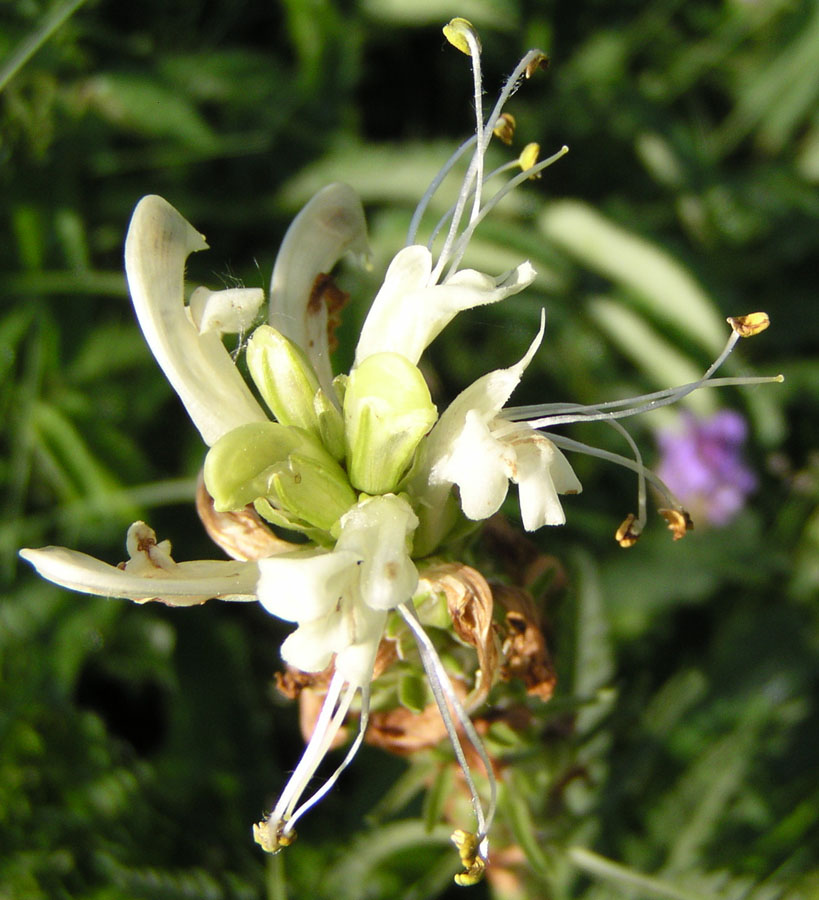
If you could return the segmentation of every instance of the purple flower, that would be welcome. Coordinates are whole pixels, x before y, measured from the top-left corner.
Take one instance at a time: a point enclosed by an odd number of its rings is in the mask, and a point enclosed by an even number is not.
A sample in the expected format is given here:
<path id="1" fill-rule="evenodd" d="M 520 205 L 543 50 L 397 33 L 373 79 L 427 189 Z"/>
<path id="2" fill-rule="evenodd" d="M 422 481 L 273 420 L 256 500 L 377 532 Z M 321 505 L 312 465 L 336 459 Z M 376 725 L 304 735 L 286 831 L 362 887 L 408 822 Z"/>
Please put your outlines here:
<path id="1" fill-rule="evenodd" d="M 743 460 L 742 448 L 747 436 L 748 426 L 743 416 L 736 411 L 723 410 L 706 419 L 701 419 L 689 413 L 682 414 L 682 428 L 658 432 L 657 439 L 661 455 L 657 473 L 690 512 L 694 521 L 703 521 L 711 525 L 722 526 L 730 522 L 743 506 L 747 497 L 757 486 L 756 476 Z"/>

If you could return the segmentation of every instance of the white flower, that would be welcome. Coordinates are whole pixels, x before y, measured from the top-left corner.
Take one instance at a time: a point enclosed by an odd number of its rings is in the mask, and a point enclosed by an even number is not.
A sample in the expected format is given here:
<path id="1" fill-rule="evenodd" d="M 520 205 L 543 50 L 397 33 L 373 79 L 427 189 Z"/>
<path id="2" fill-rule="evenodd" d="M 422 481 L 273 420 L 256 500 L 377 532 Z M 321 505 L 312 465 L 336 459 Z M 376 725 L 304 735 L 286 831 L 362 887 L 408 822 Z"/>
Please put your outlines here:
<path id="1" fill-rule="evenodd" d="M 258 598 L 267 611 L 287 621 L 297 622 L 300 626 L 282 645 L 282 656 L 288 663 L 304 671 L 317 672 L 325 668 L 335 653 L 335 669 L 343 674 L 346 681 L 359 687 L 369 682 L 387 611 L 410 598 L 416 590 L 419 575 L 408 553 L 408 541 L 419 521 L 406 500 L 393 494 L 364 499 L 340 519 L 341 533 L 334 549 L 281 556 L 259 561 Z"/>
<path id="2" fill-rule="evenodd" d="M 419 503 L 433 515 L 443 507 L 446 495 L 453 484 L 458 486 L 462 511 L 468 518 L 482 521 L 498 511 L 506 496 L 510 480 L 518 485 L 523 526 L 530 531 L 545 525 L 562 525 L 566 520 L 557 494 L 579 493 L 582 488 L 567 460 L 551 441 L 525 423 L 513 423 L 498 417 L 541 343 L 544 332 L 543 318 L 540 329 L 525 355 L 516 365 L 489 373 L 476 381 L 453 400 L 433 428 L 419 464 L 413 475 L 412 487 L 419 497 Z"/>
<path id="3" fill-rule="evenodd" d="M 259 561 L 258 600 L 272 614 L 299 625 L 282 645 L 282 657 L 292 665 L 306 672 L 321 672 L 334 657 L 333 675 L 322 709 L 302 758 L 270 815 L 253 829 L 257 842 L 272 852 L 291 841 L 295 822 L 326 792 L 353 757 L 366 730 L 373 665 L 389 611 L 409 601 L 416 589 L 419 576 L 409 554 L 409 540 L 419 521 L 406 499 L 388 494 L 364 499 L 341 518 L 341 534 L 334 549 Z M 348 709 L 359 690 L 361 694 L 359 735 L 342 763 L 317 793 L 300 803 L 302 795 L 344 721 Z"/>
<path id="4" fill-rule="evenodd" d="M 375 298 L 362 328 L 356 351 L 356 366 L 375 353 L 387 351 L 400 353 L 416 364 L 426 348 L 459 311 L 497 302 L 526 288 L 533 280 L 536 273 L 530 263 L 526 262 L 496 279 L 473 270 L 459 270 L 439 284 L 433 276 L 433 259 L 429 248 L 419 245 L 412 245 L 400 250 L 389 266 L 382 286 Z"/>

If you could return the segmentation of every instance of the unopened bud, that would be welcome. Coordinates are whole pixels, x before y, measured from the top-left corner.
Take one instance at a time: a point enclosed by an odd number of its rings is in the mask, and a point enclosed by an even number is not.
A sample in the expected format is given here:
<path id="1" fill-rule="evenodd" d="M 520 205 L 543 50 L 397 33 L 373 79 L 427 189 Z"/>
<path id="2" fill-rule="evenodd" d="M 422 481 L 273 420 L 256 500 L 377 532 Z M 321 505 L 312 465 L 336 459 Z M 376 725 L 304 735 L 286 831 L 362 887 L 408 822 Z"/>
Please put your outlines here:
<path id="1" fill-rule="evenodd" d="M 321 441 L 330 454 L 338 461 L 342 461 L 345 456 L 344 425 L 342 414 L 337 405 L 333 403 L 323 389 L 319 387 L 313 399 L 313 406 L 316 414 Z"/>
<path id="2" fill-rule="evenodd" d="M 292 425 L 305 429 L 318 436 L 320 432 L 318 419 L 314 404 L 314 397 L 319 386 L 318 379 L 305 353 L 292 341 L 270 326 L 264 324 L 255 330 L 248 343 L 246 354 L 246 360 L 250 374 L 265 402 L 279 423 L 286 426 Z"/>
<path id="3" fill-rule="evenodd" d="M 352 371 L 347 382 L 343 407 L 348 470 L 351 484 L 358 490 L 375 495 L 394 491 L 412 462 L 418 444 L 437 419 L 437 411 L 431 400 L 428 387 L 419 369 L 400 353 L 382 352 L 368 357 Z"/>
<path id="4" fill-rule="evenodd" d="M 240 509 L 260 498 L 267 499 L 274 508 L 280 508 L 294 517 L 327 532 L 357 499 L 341 467 L 313 435 L 303 429 L 268 422 L 246 424 L 231 431 L 216 442 L 207 454 L 204 469 L 205 484 L 214 501 L 216 511 Z"/>

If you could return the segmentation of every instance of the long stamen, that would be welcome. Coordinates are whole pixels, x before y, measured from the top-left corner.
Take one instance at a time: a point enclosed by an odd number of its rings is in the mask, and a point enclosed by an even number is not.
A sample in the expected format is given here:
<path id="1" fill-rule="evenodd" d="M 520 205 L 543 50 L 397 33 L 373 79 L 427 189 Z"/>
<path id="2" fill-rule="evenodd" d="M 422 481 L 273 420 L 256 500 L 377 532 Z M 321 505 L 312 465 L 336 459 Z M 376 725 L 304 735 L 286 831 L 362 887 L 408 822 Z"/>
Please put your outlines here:
<path id="1" fill-rule="evenodd" d="M 672 389 L 668 392 L 660 392 L 659 397 L 626 409 L 601 412 L 603 405 L 595 407 L 580 407 L 576 412 L 548 416 L 528 421 L 533 428 L 544 428 L 584 421 L 612 420 L 642 413 L 677 402 L 696 390 L 707 385 L 714 386 L 728 382 L 738 384 L 749 384 L 782 380 L 780 376 L 758 378 L 720 379 L 711 379 L 713 374 L 731 353 L 741 335 L 736 329 L 730 336 L 720 354 L 698 381 Z M 630 400 L 644 400 L 649 397 L 656 397 L 656 394 Z"/>
<path id="2" fill-rule="evenodd" d="M 477 839 L 482 857 L 486 859 L 488 855 L 488 832 L 494 817 L 497 800 L 497 787 L 491 763 L 482 742 L 469 717 L 455 694 L 448 676 L 431 640 L 422 627 L 413 608 L 406 603 L 397 608 L 412 631 L 419 648 L 423 665 L 455 753 L 464 775 L 471 797 L 477 824 Z M 490 801 L 484 816 L 482 804 L 473 780 L 454 724 L 449 711 L 448 704 L 452 708 L 464 732 L 484 765 L 490 785 Z"/>
<path id="3" fill-rule="evenodd" d="M 458 147 L 437 174 L 429 186 L 415 209 L 409 228 L 406 243 L 408 247 L 416 242 L 417 231 L 424 214 L 432 198 L 443 181 L 461 157 L 477 140 L 477 135 L 473 135 Z"/>
<path id="4" fill-rule="evenodd" d="M 457 202 L 447 210 L 435 226 L 427 242 L 427 247 L 431 250 L 435 239 L 443 227 L 450 219 L 457 207 Z M 490 180 L 498 175 L 515 168 L 519 165 L 518 160 L 512 160 L 498 167 L 483 178 L 482 186 L 485 186 Z M 470 191 L 469 197 L 472 192 Z"/>
<path id="5" fill-rule="evenodd" d="M 329 776 L 321 788 L 299 806 L 289 817 L 282 831 L 283 834 L 289 834 L 298 819 L 324 797 L 332 788 L 342 773 L 349 765 L 357 754 L 365 735 L 369 718 L 370 689 L 368 685 L 362 688 L 362 695 L 358 734 L 343 760 L 333 773 Z M 331 736 L 335 735 L 343 723 L 357 689 L 354 685 L 347 685 L 347 693 L 339 704 L 328 732 Z"/>
<path id="6" fill-rule="evenodd" d="M 609 424 L 622 435 L 629 445 L 635 457 L 635 463 L 640 468 L 636 469 L 638 477 L 638 494 L 637 507 L 638 511 L 636 521 L 630 524 L 630 533 L 636 541 L 647 521 L 646 480 L 646 468 L 643 462 L 642 455 L 635 441 L 625 427 L 615 420 L 609 420 Z"/>
<path id="7" fill-rule="evenodd" d="M 281 839 L 289 833 L 288 821 L 302 794 L 327 752 L 343 720 L 333 713 L 338 709 L 348 710 L 352 696 L 345 697 L 345 702 L 339 705 L 339 699 L 345 683 L 343 676 L 336 672 L 331 681 L 312 734 L 303 754 L 273 810 L 264 822 L 254 828 L 255 839 L 265 848 L 274 852 L 291 841 Z"/>
<path id="8" fill-rule="evenodd" d="M 456 243 L 449 252 L 447 273 L 444 280 L 455 272 L 477 227 L 492 210 L 507 194 L 524 181 L 535 176 L 569 152 L 568 147 L 564 145 L 561 149 L 546 159 L 526 169 L 508 181 L 505 186 L 497 191 L 481 209 L 479 214 L 471 219 L 469 224 L 460 235 Z M 443 253 L 436 267 L 436 272 L 443 268 L 441 264 L 444 259 Z"/>
<path id="9" fill-rule="evenodd" d="M 549 439 L 558 447 L 572 452 L 576 452 L 602 459 L 619 465 L 645 477 L 663 496 L 669 507 L 681 512 L 685 509 L 665 483 L 649 469 L 640 462 L 613 452 L 604 450 L 566 437 L 562 435 L 550 434 Z"/>
<path id="10" fill-rule="evenodd" d="M 476 146 L 462 186 L 442 251 L 431 277 L 431 283 L 436 283 L 448 259 L 450 250 L 458 231 L 465 206 L 476 179 L 479 186 L 482 180 L 483 159 L 489 139 L 484 128 L 482 109 L 482 89 L 480 59 L 480 45 L 471 24 L 462 19 L 452 21 L 448 27 L 455 27 L 456 34 L 445 34 L 452 43 L 470 56 L 472 66 L 476 113 Z M 475 195 L 471 220 L 477 217 L 480 207 L 480 190 Z"/>

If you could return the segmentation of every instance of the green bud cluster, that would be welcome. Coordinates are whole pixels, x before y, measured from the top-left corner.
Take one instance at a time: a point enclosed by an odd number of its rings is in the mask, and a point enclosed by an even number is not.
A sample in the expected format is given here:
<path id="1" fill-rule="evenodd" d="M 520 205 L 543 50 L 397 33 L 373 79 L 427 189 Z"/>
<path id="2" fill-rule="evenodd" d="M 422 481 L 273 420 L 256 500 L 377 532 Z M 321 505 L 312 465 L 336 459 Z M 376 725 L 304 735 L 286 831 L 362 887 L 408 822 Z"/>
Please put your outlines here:
<path id="1" fill-rule="evenodd" d="M 320 544 L 332 544 L 338 535 L 338 521 L 359 499 L 360 494 L 377 495 L 398 492 L 412 464 L 419 444 L 438 418 L 425 381 L 417 367 L 399 353 L 379 353 L 367 358 L 347 376 L 339 376 L 325 392 L 307 356 L 299 346 L 267 324 L 257 328 L 248 343 L 246 356 L 249 373 L 275 421 L 244 424 L 226 434 L 212 446 L 205 461 L 204 481 L 218 511 L 238 510 L 252 503 L 264 518 L 276 525 L 301 532 Z"/>

